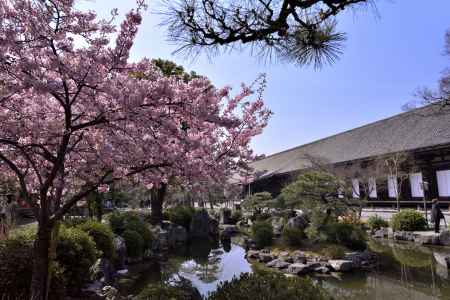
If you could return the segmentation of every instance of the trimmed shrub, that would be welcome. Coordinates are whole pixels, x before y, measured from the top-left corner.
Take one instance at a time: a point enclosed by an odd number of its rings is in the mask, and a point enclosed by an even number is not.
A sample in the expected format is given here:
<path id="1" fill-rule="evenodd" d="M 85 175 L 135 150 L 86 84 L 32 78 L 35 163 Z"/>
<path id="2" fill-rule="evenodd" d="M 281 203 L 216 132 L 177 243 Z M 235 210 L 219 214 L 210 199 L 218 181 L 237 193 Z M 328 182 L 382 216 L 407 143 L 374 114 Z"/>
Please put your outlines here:
<path id="1" fill-rule="evenodd" d="M 273 236 L 273 228 L 270 222 L 258 221 L 253 224 L 251 228 L 252 233 L 252 237 L 254 240 L 258 248 L 263 248 L 272 244 Z"/>
<path id="2" fill-rule="evenodd" d="M 209 295 L 208 300 L 252 300 L 256 299 L 273 300 L 285 299 L 294 300 L 327 300 L 331 298 L 324 289 L 314 284 L 309 278 L 295 277 L 285 277 L 284 275 L 276 273 L 253 273 L 255 274 L 244 273 L 238 278 L 234 278 L 230 281 L 227 281 L 219 284 L 217 291 Z"/>
<path id="3" fill-rule="evenodd" d="M 193 215 L 194 215 L 195 211 L 195 209 L 191 207 L 187 206 L 178 206 L 170 208 L 166 211 L 166 212 L 168 220 L 175 224 L 182 226 L 187 230 L 189 230 Z"/>
<path id="4" fill-rule="evenodd" d="M 346 248 L 340 245 L 329 245 L 325 247 L 320 251 L 322 255 L 328 258 L 333 259 L 340 259 L 344 257 L 347 250 Z"/>
<path id="5" fill-rule="evenodd" d="M 140 234 L 143 240 L 143 244 L 144 250 L 151 248 L 153 237 L 148 225 L 140 216 L 132 212 L 120 213 L 115 212 L 110 216 L 109 220 L 111 228 L 114 233 L 123 237 L 123 233 L 126 231 L 134 231 Z"/>
<path id="6" fill-rule="evenodd" d="M 126 230 L 122 233 L 122 237 L 124 238 L 127 250 L 127 256 L 131 257 L 132 258 L 137 258 L 142 257 L 142 256 L 144 252 L 144 240 L 141 235 L 137 232 L 132 230 Z"/>
<path id="7" fill-rule="evenodd" d="M 56 249 L 56 259 L 58 263 L 63 269 L 63 275 L 67 282 L 67 287 L 72 290 L 79 290 L 90 276 L 90 268 L 96 261 L 100 255 L 99 251 L 97 251 L 95 242 L 87 233 L 77 227 L 68 228 L 62 225 L 59 230 L 59 234 Z"/>
<path id="8" fill-rule="evenodd" d="M 304 231 L 300 229 L 296 228 L 289 228 L 285 227 L 282 234 L 283 239 L 286 244 L 290 246 L 299 246 L 301 245 L 303 240 L 306 236 Z"/>
<path id="9" fill-rule="evenodd" d="M 389 223 L 387 221 L 380 217 L 376 215 L 374 216 L 370 216 L 367 221 L 367 223 L 368 227 L 372 230 L 380 230 L 378 229 L 389 227 Z"/>
<path id="10" fill-rule="evenodd" d="M 347 223 L 329 223 L 325 228 L 325 234 L 327 242 L 343 245 L 353 250 L 363 250 L 367 247 L 366 241 L 367 239 L 366 234 L 360 226 Z"/>
<path id="11" fill-rule="evenodd" d="M 0 293 L 1 299 L 25 299 L 29 298 L 29 294 L 33 265 L 33 245 L 35 237 L 35 228 L 26 228 L 15 232 L 6 240 L 0 241 Z M 55 265 L 51 283 L 49 298 L 58 300 L 65 298 L 65 281 L 62 275 L 61 268 L 57 265 Z"/>
<path id="12" fill-rule="evenodd" d="M 424 216 L 419 212 L 415 210 L 410 209 L 402 210 L 394 215 L 391 220 L 391 225 L 394 231 L 418 231 L 426 229 L 427 223 Z"/>
<path id="13" fill-rule="evenodd" d="M 114 241 L 114 235 L 110 227 L 97 221 L 90 220 L 86 222 L 79 225 L 78 228 L 89 234 L 96 244 L 96 248 L 102 252 L 103 257 L 108 258 L 106 259 L 112 260 L 115 254 Z"/>
<path id="14" fill-rule="evenodd" d="M 243 216 L 241 211 L 239 210 L 234 210 L 232 213 L 231 218 L 232 224 L 236 224 L 241 220 Z"/>

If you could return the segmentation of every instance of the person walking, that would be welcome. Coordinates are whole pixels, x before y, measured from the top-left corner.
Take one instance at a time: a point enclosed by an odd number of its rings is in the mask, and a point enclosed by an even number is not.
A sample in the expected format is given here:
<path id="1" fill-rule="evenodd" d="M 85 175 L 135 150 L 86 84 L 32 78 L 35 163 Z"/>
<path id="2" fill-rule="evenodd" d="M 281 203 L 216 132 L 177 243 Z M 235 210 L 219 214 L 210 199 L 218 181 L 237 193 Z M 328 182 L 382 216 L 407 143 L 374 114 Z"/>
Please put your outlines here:
<path id="1" fill-rule="evenodd" d="M 431 220 L 432 223 L 434 223 L 434 231 L 437 233 L 439 233 L 440 229 L 440 220 L 445 218 L 439 206 L 438 199 L 437 200 L 436 198 L 432 200 Z"/>

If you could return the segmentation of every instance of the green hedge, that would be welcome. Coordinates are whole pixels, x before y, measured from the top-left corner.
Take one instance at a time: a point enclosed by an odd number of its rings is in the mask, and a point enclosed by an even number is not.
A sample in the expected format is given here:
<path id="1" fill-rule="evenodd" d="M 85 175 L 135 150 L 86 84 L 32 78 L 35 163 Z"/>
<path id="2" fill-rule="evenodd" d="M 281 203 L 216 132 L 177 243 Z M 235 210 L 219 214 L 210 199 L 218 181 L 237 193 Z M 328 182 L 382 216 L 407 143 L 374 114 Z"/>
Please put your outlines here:
<path id="1" fill-rule="evenodd" d="M 109 221 L 111 228 L 114 233 L 123 237 L 123 233 L 126 231 L 133 231 L 139 233 L 143 241 L 143 249 L 146 250 L 151 248 L 153 237 L 147 223 L 145 222 L 143 217 L 141 217 L 135 213 L 130 212 L 122 213 L 115 212 L 110 216 Z"/>
<path id="2" fill-rule="evenodd" d="M 127 256 L 131 257 L 132 258 L 137 258 L 142 257 L 142 256 L 144 252 L 144 240 L 140 234 L 136 231 L 131 230 L 127 230 L 122 233 L 122 237 L 124 238 L 127 250 Z"/>
<path id="3" fill-rule="evenodd" d="M 254 300 L 258 299 L 271 300 L 279 300 L 283 299 L 296 300 L 325 300 L 332 299 L 323 288 L 315 285 L 309 278 L 295 277 L 286 277 L 282 274 L 274 273 L 243 273 L 240 278 L 235 278 L 229 281 L 219 284 L 217 291 L 212 293 L 207 299 L 210 300 Z"/>
<path id="4" fill-rule="evenodd" d="M 367 223 L 368 227 L 372 230 L 380 230 L 378 229 L 389 227 L 389 223 L 387 221 L 380 217 L 376 215 L 374 216 L 370 216 L 368 219 Z"/>
<path id="5" fill-rule="evenodd" d="M 271 223 L 263 221 L 257 221 L 252 225 L 251 229 L 252 233 L 252 237 L 255 242 L 257 247 L 259 248 L 263 248 L 272 245 L 273 239 L 273 228 L 271 224 Z"/>
<path id="6" fill-rule="evenodd" d="M 410 209 L 402 210 L 394 215 L 391 220 L 391 225 L 394 231 L 418 231 L 425 230 L 427 226 L 426 220 L 422 213 L 415 210 Z"/>
<path id="7" fill-rule="evenodd" d="M 175 224 L 182 226 L 187 230 L 189 230 L 193 215 L 194 215 L 195 211 L 195 209 L 191 207 L 187 206 L 178 206 L 170 208 L 165 212 L 165 213 L 168 220 Z"/>
<path id="8" fill-rule="evenodd" d="M 94 241 L 98 250 L 102 251 L 102 256 L 110 260 L 114 258 L 115 254 L 114 241 L 114 234 L 109 226 L 93 220 L 90 220 L 77 226 L 79 228 L 90 235 Z"/>
<path id="9" fill-rule="evenodd" d="M 285 227 L 282 234 L 283 239 L 286 244 L 290 246 L 300 246 L 305 238 L 306 237 L 305 233 L 302 229 L 294 228 L 289 228 Z"/>
<path id="10" fill-rule="evenodd" d="M 366 249 L 367 245 L 367 237 L 365 232 L 359 225 L 347 223 L 331 223 L 325 226 L 325 231 L 326 241 L 335 244 L 339 244 L 347 247 L 353 250 L 362 250 Z"/>
<path id="11" fill-rule="evenodd" d="M 96 245 L 94 241 L 87 233 L 80 229 L 75 227 L 69 228 L 62 225 L 59 230 L 59 234 L 56 249 L 56 259 L 58 263 L 63 269 L 63 275 L 67 282 L 67 287 L 72 290 L 79 290 L 90 276 L 90 270 L 92 266 L 100 256 L 100 252 L 96 249 Z"/>

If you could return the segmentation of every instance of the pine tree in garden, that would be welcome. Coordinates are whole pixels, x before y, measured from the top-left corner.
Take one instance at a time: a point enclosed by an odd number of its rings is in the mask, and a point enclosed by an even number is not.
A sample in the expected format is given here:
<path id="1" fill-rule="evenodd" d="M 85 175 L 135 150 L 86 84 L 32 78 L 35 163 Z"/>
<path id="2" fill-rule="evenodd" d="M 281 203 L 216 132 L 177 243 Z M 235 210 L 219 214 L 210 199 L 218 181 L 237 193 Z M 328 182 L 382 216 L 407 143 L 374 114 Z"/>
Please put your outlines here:
<path id="1" fill-rule="evenodd" d="M 252 137 L 260 133 L 266 124 L 270 114 L 259 97 L 254 101 L 249 101 L 252 89 L 244 86 L 239 94 L 232 98 L 230 88 L 216 89 L 205 77 L 186 82 L 175 77 L 166 77 L 146 59 L 133 63 L 127 62 L 141 19 L 141 12 L 146 6 L 139 0 L 136 9 L 129 12 L 121 25 L 114 43 L 110 43 L 116 28 L 112 24 L 118 13 L 114 11 L 112 20 L 97 20 L 95 12 L 83 12 L 74 8 L 74 0 L 0 0 L 0 173 L 16 180 L 24 199 L 30 206 L 38 222 L 38 231 L 34 249 L 34 262 L 31 289 L 31 299 L 46 299 L 48 292 L 51 236 L 56 224 L 80 199 L 116 179 L 129 178 L 159 189 L 173 176 L 192 182 L 199 180 L 221 180 L 232 172 L 240 170 L 253 157 L 249 145 Z"/>

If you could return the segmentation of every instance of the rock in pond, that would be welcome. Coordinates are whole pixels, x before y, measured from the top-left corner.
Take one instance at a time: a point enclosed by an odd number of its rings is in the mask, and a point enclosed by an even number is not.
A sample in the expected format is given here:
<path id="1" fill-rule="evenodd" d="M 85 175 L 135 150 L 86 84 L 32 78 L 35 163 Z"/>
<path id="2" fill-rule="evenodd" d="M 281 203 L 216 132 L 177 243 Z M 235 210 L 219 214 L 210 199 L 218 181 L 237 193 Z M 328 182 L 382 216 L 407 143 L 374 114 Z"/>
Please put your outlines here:
<path id="1" fill-rule="evenodd" d="M 353 268 L 353 262 L 349 260 L 329 260 L 329 264 L 332 268 L 334 271 L 341 272 L 348 272 L 352 270 Z"/>
<path id="2" fill-rule="evenodd" d="M 310 266 L 306 264 L 299 263 L 295 263 L 290 265 L 289 265 L 287 269 L 287 272 L 294 275 L 303 275 L 309 273 L 311 270 Z"/>
<path id="3" fill-rule="evenodd" d="M 269 253 L 259 253 L 259 261 L 265 263 L 272 261 L 274 259 L 273 255 L 272 255 Z"/>
<path id="4" fill-rule="evenodd" d="M 266 266 L 270 268 L 283 269 L 287 268 L 287 267 L 291 264 L 281 259 L 275 259 L 266 264 Z"/>
<path id="5" fill-rule="evenodd" d="M 292 253 L 292 259 L 294 263 L 300 263 L 305 264 L 307 260 L 306 255 L 301 251 L 297 250 Z"/>

